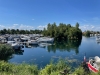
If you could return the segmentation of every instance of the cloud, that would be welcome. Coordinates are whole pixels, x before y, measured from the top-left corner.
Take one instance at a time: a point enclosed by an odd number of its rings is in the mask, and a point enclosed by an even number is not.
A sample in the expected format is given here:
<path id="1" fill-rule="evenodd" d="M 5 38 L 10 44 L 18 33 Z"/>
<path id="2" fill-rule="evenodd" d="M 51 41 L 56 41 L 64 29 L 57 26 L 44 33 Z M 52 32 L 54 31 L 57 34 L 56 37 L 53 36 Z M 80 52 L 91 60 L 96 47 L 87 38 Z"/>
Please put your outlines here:
<path id="1" fill-rule="evenodd" d="M 32 31 L 34 27 L 29 25 L 25 25 L 21 24 L 18 29 L 30 30 L 32 29 Z"/>
<path id="2" fill-rule="evenodd" d="M 21 31 L 21 29 L 25 30 L 29 30 L 34 29 L 34 27 L 29 25 L 19 24 L 12 24 L 14 25 L 6 26 L 7 25 L 3 26 L 5 25 L 0 25 L 0 30 L 5 29 L 20 29 Z"/>
<path id="3" fill-rule="evenodd" d="M 6 28 L 4 25 L 0 25 L 0 29 L 1 29 L 4 28 L 2 29 Z"/>
<path id="4" fill-rule="evenodd" d="M 82 31 L 89 30 L 96 31 L 100 31 L 100 26 L 90 25 L 83 25 L 79 27 Z"/>
<path id="5" fill-rule="evenodd" d="M 20 25 L 18 24 L 12 24 L 15 26 Z"/>
<path id="6" fill-rule="evenodd" d="M 45 28 L 47 28 L 47 25 L 39 25 L 37 28 L 37 29 L 42 30 Z"/>

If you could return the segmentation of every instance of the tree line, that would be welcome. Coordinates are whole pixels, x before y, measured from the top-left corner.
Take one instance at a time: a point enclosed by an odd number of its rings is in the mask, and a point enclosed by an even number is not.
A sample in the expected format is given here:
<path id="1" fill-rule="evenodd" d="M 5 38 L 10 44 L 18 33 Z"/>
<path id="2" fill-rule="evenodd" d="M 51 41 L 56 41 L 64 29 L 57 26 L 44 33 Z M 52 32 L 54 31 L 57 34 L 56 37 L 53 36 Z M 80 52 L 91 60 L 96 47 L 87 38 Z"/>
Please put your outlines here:
<path id="1" fill-rule="evenodd" d="M 71 24 L 68 24 L 60 23 L 57 27 L 56 23 L 51 24 L 49 23 L 48 22 L 47 28 L 48 29 L 44 28 L 43 32 L 42 32 L 44 36 L 48 36 L 53 37 L 56 39 L 81 39 L 82 37 L 82 32 L 80 28 L 79 30 L 79 23 L 76 23 L 75 27 L 71 26 Z"/>
<path id="2" fill-rule="evenodd" d="M 88 30 L 83 32 L 83 36 L 90 37 L 90 34 L 93 34 L 93 36 L 96 34 L 100 34 L 100 31 L 92 31 Z"/>
<path id="3" fill-rule="evenodd" d="M 42 30 L 36 30 L 38 29 L 34 30 L 25 30 L 13 29 L 2 29 L 4 30 L 0 30 L 0 34 L 42 34 Z"/>
<path id="4" fill-rule="evenodd" d="M 79 23 L 76 23 L 75 27 L 71 26 L 71 24 L 67 24 L 61 23 L 58 25 L 55 24 L 57 23 L 50 24 L 49 22 L 46 29 L 45 27 L 43 30 L 26 30 L 12 29 L 6 29 L 0 30 L 0 34 L 44 34 L 42 35 L 47 36 L 54 37 L 56 39 L 81 39 L 82 37 L 82 32 L 80 28 L 79 30 Z"/>

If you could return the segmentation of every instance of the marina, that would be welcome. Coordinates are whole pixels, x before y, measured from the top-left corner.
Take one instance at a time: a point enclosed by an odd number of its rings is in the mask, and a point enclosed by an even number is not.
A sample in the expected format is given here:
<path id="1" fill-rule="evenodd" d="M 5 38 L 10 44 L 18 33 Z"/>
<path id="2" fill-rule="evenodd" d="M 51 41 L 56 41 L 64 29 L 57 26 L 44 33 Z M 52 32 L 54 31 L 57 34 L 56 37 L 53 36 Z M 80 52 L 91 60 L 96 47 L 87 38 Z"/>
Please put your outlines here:
<path id="1" fill-rule="evenodd" d="M 23 35 L 11 35 L 5 34 L 7 35 L 1 35 L 0 38 L 0 42 L 3 43 L 8 44 L 14 49 L 20 49 L 18 50 L 23 49 L 21 48 L 25 45 L 39 45 L 44 42 L 45 43 L 49 42 L 52 43 L 54 42 L 54 38 L 47 37 L 43 37 L 40 33 L 40 36 L 39 34 L 35 34 Z M 24 45 L 23 46 L 23 44 L 24 44 Z"/>
<path id="2" fill-rule="evenodd" d="M 98 56 L 100 57 L 100 52 L 99 48 L 100 50 L 100 45 L 97 43 L 96 38 L 97 37 L 84 37 L 83 35 L 82 40 L 78 41 L 79 40 L 74 41 L 76 40 L 71 40 L 67 41 L 69 40 L 64 41 L 66 40 L 62 41 L 64 40 L 58 41 L 54 41 L 53 43 L 51 42 L 38 42 L 38 44 L 29 44 L 29 42 L 28 41 L 18 42 L 20 44 L 24 46 L 20 49 L 22 50 L 16 50 L 16 52 L 14 53 L 12 58 L 8 60 L 9 62 L 14 63 L 20 63 L 24 62 L 30 64 L 34 63 L 38 65 L 40 67 L 42 67 L 46 65 L 50 62 L 51 59 L 53 59 L 55 63 L 58 59 L 62 58 L 67 59 L 67 58 L 71 60 L 76 60 L 75 62 L 76 64 L 80 64 L 83 61 L 84 53 L 86 53 L 86 59 L 89 59 L 89 57 L 93 57 Z M 76 62 L 77 60 L 78 62 L 78 63 Z M 33 40 L 32 38 L 31 40 Z M 74 65 L 75 67 L 75 64 Z"/>

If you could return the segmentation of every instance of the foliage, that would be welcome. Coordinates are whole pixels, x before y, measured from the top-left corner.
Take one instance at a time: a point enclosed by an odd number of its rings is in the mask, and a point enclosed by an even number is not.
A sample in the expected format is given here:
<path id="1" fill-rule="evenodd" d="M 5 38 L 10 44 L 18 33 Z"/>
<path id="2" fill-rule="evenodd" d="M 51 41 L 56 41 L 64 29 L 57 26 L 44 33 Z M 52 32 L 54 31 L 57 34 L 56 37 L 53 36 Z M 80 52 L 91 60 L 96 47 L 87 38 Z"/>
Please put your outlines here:
<path id="1" fill-rule="evenodd" d="M 14 51 L 11 47 L 11 46 L 4 44 L 0 44 L 0 60 L 6 60 L 10 58 L 11 58 L 11 57 L 14 52 Z"/>
<path id="2" fill-rule="evenodd" d="M 45 27 L 44 30 L 26 30 L 12 29 L 6 29 L 0 30 L 0 34 L 44 34 L 42 35 L 47 36 L 54 37 L 56 39 L 81 39 L 82 37 L 82 32 L 79 28 L 79 23 L 76 23 L 76 26 L 74 27 L 69 24 L 66 24 L 60 23 L 57 27 L 56 23 L 51 24 L 49 23 L 48 22 L 47 29 Z"/>
<path id="3" fill-rule="evenodd" d="M 13 64 L 2 61 L 0 61 L 0 75 L 38 75 L 38 69 L 36 65 L 29 65 L 24 63 L 22 64 L 18 64 L 20 65 L 16 64 Z"/>
<path id="4" fill-rule="evenodd" d="M 23 63 L 21 64 L 17 64 L 9 63 L 2 61 L 0 61 L 0 75 L 100 75 L 100 72 L 97 73 L 89 72 L 88 73 L 84 71 L 83 67 L 80 66 L 76 68 L 72 71 L 71 72 L 72 68 L 73 67 L 69 67 L 71 66 L 67 63 L 65 63 L 67 62 L 62 59 L 61 59 L 56 63 L 50 62 L 50 64 L 47 64 L 44 68 L 40 69 L 38 69 L 37 65 L 32 65 L 34 64 L 31 65 Z M 68 73 L 66 74 L 61 74 L 61 72 L 62 72 L 66 69 Z"/>
<path id="5" fill-rule="evenodd" d="M 65 25 L 67 24 L 60 23 L 58 27 L 56 24 L 57 23 L 50 24 L 50 22 L 47 26 L 47 31 L 45 28 L 43 31 L 43 35 L 53 37 L 58 40 L 59 39 L 81 39 L 82 37 L 82 32 L 79 28 L 79 23 L 76 23 L 76 27 L 74 27 L 69 24 Z"/>
<path id="6" fill-rule="evenodd" d="M 41 34 L 42 32 L 42 30 L 25 30 L 13 29 L 2 29 L 4 30 L 0 30 L 0 34 Z"/>
<path id="7" fill-rule="evenodd" d="M 83 34 L 84 36 L 89 37 L 90 37 L 91 31 L 87 30 L 89 31 L 85 31 Z"/>
<path id="8" fill-rule="evenodd" d="M 67 66 L 68 68 L 68 65 L 66 63 L 63 59 L 58 59 L 60 60 L 56 63 L 50 62 L 50 64 L 47 64 L 44 68 L 39 70 L 36 65 L 31 65 L 23 63 L 21 64 L 15 64 L 9 63 L 2 61 L 0 61 L 0 75 L 58 75 L 60 72 L 61 71 Z"/>
<path id="9" fill-rule="evenodd" d="M 70 66 L 67 65 L 66 61 L 60 58 L 57 63 L 54 63 L 52 62 L 44 67 L 44 69 L 41 70 L 40 72 L 39 75 L 57 75 L 60 74 L 60 71 L 63 71 L 66 68 L 68 70 L 70 69 Z M 67 68 L 66 67 L 67 67 Z"/>

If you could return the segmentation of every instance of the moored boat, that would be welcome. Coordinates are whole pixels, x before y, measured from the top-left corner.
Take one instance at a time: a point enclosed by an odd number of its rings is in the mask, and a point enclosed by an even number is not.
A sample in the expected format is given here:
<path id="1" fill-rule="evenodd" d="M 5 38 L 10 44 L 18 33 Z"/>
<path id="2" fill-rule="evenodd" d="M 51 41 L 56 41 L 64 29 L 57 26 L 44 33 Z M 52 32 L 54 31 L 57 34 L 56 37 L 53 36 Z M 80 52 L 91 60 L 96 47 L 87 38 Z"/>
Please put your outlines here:
<path id="1" fill-rule="evenodd" d="M 36 40 L 40 41 L 38 42 L 54 42 L 54 38 L 46 37 L 42 37 Z"/>
<path id="2" fill-rule="evenodd" d="M 39 42 L 36 40 L 28 40 L 28 43 L 31 45 L 38 45 Z"/>
<path id="3" fill-rule="evenodd" d="M 97 56 L 93 57 L 91 57 L 89 58 L 89 62 L 87 64 L 89 69 L 94 72 L 96 73 L 97 72 L 100 70 L 100 58 Z"/>
<path id="4" fill-rule="evenodd" d="M 9 44 L 13 49 L 18 50 L 22 49 L 23 45 L 18 43 L 14 41 L 8 41 L 7 44 Z"/>

